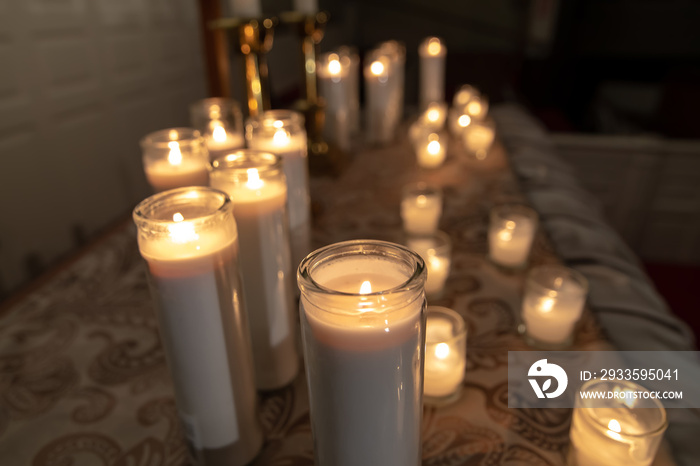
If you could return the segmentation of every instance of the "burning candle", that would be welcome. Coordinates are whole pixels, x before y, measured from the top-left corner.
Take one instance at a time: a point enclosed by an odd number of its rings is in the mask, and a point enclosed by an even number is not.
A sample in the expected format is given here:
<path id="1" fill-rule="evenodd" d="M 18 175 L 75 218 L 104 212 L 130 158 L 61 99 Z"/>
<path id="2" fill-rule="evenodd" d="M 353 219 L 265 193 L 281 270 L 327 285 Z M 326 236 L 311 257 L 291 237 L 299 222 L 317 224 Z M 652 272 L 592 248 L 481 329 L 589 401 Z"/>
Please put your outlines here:
<path id="1" fill-rule="evenodd" d="M 638 384 L 628 381 L 615 381 L 593 380 L 583 385 L 577 395 L 570 430 L 569 464 L 580 466 L 600 466 L 615 465 L 648 466 L 652 464 L 668 424 L 665 409 L 658 399 L 652 398 L 653 393 Z M 607 398 L 608 393 L 615 394 L 613 398 Z M 581 397 L 585 393 L 588 398 Z"/>
<path id="2" fill-rule="evenodd" d="M 147 135 L 141 140 L 142 157 L 146 178 L 155 192 L 186 186 L 208 185 L 208 176 L 209 156 L 203 140 L 198 131 L 190 128 L 171 128 L 154 132 Z"/>
<path id="3" fill-rule="evenodd" d="M 464 107 L 475 97 L 480 96 L 480 91 L 476 88 L 467 84 L 460 87 L 455 94 L 453 98 L 453 106 L 456 108 L 460 108 Z"/>
<path id="4" fill-rule="evenodd" d="M 420 97 L 419 101 L 421 108 L 426 108 L 430 102 L 444 102 L 444 96 L 446 47 L 438 37 L 428 37 L 419 45 L 420 91 Z"/>
<path id="5" fill-rule="evenodd" d="M 448 308 L 437 306 L 429 306 L 427 312 L 426 329 L 424 387 L 424 402 L 434 404 L 444 404 L 453 401 L 459 396 L 466 366 L 466 346 L 467 330 L 465 321 L 459 314 Z"/>
<path id="6" fill-rule="evenodd" d="M 446 157 L 447 145 L 447 139 L 440 137 L 439 133 L 430 132 L 416 143 L 416 153 L 418 165 L 423 168 L 436 168 L 442 165 Z"/>
<path id="7" fill-rule="evenodd" d="M 393 89 L 396 80 L 391 79 L 391 65 L 390 58 L 375 51 L 369 54 L 367 64 L 364 69 L 366 100 L 366 127 L 368 142 L 383 144 L 391 142 L 394 138 L 396 129 L 393 123 L 396 119 L 397 109 L 391 106 Z"/>
<path id="8" fill-rule="evenodd" d="M 493 121 L 489 120 L 481 122 L 472 119 L 469 125 L 463 131 L 462 135 L 465 148 L 468 154 L 479 160 L 485 159 L 495 139 L 495 125 Z"/>
<path id="9" fill-rule="evenodd" d="M 413 235 L 429 235 L 436 232 L 442 212 L 442 192 L 439 187 L 422 182 L 408 185 L 403 188 L 400 214 L 402 218 L 404 231 Z"/>
<path id="10" fill-rule="evenodd" d="M 451 264 L 451 240 L 447 233 L 440 231 L 436 231 L 429 235 L 411 236 L 407 237 L 406 242 L 407 247 L 418 254 L 424 259 L 427 272 L 427 277 L 425 285 L 425 291 L 428 299 L 440 298 L 443 294 L 446 281 L 449 275 Z"/>
<path id="11" fill-rule="evenodd" d="M 467 112 L 465 107 L 460 107 L 456 108 L 454 107 L 449 110 L 448 117 L 448 123 L 450 131 L 457 138 L 463 139 L 463 135 L 466 129 L 471 123 L 472 119 Z"/>
<path id="12" fill-rule="evenodd" d="M 298 372 L 299 360 L 293 331 L 296 312 L 293 284 L 290 274 L 292 269 L 286 206 L 287 188 L 279 157 L 272 154 L 251 150 L 242 150 L 213 161 L 211 176 L 211 186 L 227 193 L 232 201 L 239 233 L 241 274 L 243 282 L 243 294 L 249 318 L 255 366 L 257 389 L 270 390 L 280 388 L 291 382 Z"/>
<path id="13" fill-rule="evenodd" d="M 490 259 L 500 266 L 513 269 L 524 268 L 527 261 L 537 228 L 537 215 L 535 211 L 527 206 L 514 204 L 508 204 L 495 207 L 491 210 L 488 238 Z"/>
<path id="14" fill-rule="evenodd" d="M 487 96 L 479 94 L 472 97 L 469 101 L 465 106 L 466 111 L 474 120 L 478 121 L 482 121 L 486 119 L 488 112 L 489 104 Z"/>
<path id="15" fill-rule="evenodd" d="M 348 123 L 349 111 L 349 84 L 348 77 L 350 64 L 348 58 L 342 59 L 338 53 L 326 53 L 321 56 L 317 65 L 317 74 L 321 96 L 325 99 L 325 111 L 324 136 L 327 141 L 335 143 L 344 150 L 349 150 L 350 144 L 350 128 Z"/>
<path id="16" fill-rule="evenodd" d="M 288 190 L 287 206 L 289 219 L 292 254 L 292 264 L 294 269 L 311 250 L 311 216 L 308 167 L 307 160 L 307 139 L 303 118 L 299 113 L 287 110 L 273 110 L 263 112 L 259 117 L 249 119 L 246 126 L 246 138 L 250 148 L 270 152 L 281 157 Z"/>
<path id="17" fill-rule="evenodd" d="M 251 461 L 261 448 L 263 437 L 257 418 L 253 365 L 246 316 L 240 300 L 241 287 L 238 272 L 238 236 L 231 203 L 225 193 L 205 187 L 191 187 L 167 191 L 146 199 L 135 208 L 133 217 L 137 227 L 139 249 L 148 266 L 152 296 L 156 303 L 160 331 L 175 388 L 178 411 L 194 463 L 244 465 Z"/>
<path id="18" fill-rule="evenodd" d="M 447 104 L 443 102 L 430 102 L 421 116 L 420 120 L 423 125 L 435 131 L 437 131 L 443 128 L 447 115 Z"/>
<path id="19" fill-rule="evenodd" d="M 193 127 L 200 131 L 207 145 L 211 161 L 245 146 L 245 141 L 243 136 L 242 115 L 239 104 L 235 100 L 223 98 L 210 98 L 197 101 L 190 106 L 190 120 Z"/>
<path id="20" fill-rule="evenodd" d="M 425 274 L 423 261 L 418 255 L 396 244 L 371 240 L 358 240 L 334 244 L 311 253 L 301 264 L 297 276 L 301 294 L 301 327 L 308 385 L 315 461 L 318 466 L 356 466 L 375 465 L 392 466 L 419 465 L 421 460 L 420 428 L 422 409 L 422 389 L 425 298 L 423 288 Z"/>
<path id="21" fill-rule="evenodd" d="M 570 345 L 573 339 L 573 330 L 582 313 L 588 289 L 587 280 L 579 273 L 572 269 L 560 266 L 543 266 L 534 268 L 528 273 L 522 305 L 522 317 L 524 322 L 528 340 L 532 345 L 545 348 L 562 348 Z"/>

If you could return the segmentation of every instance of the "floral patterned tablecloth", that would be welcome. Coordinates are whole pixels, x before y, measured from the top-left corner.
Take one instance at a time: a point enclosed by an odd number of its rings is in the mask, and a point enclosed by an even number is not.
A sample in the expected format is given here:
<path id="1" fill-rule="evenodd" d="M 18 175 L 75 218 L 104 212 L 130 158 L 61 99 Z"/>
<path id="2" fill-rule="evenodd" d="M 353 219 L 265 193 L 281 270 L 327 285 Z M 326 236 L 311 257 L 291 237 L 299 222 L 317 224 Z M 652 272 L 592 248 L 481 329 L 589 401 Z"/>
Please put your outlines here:
<path id="1" fill-rule="evenodd" d="M 143 265 L 136 246 L 134 228 L 128 222 L 26 298 L 0 315 L 0 464 L 9 466 L 90 465 L 183 465 L 187 463 L 182 431 L 176 416 L 172 387 L 159 338 Z M 444 191 L 445 205 L 440 227 L 450 235 L 453 245 L 453 262 L 444 297 L 428 304 L 448 306 L 461 314 L 468 324 L 467 367 L 460 399 L 447 407 L 425 407 L 423 423 L 423 456 L 425 465 L 555 465 L 565 463 L 571 410 L 514 410 L 507 407 L 507 350 L 528 349 L 517 329 L 524 273 L 504 274 L 487 261 L 487 220 L 490 207 L 499 202 L 524 201 L 501 144 L 497 143 L 483 162 L 468 158 L 453 141 L 444 166 L 431 170 L 419 169 L 406 137 L 388 148 L 364 148 L 354 155 L 340 177 L 313 176 L 311 185 L 316 247 L 351 238 L 373 238 L 400 241 L 401 229 L 399 206 L 402 185 L 423 179 L 440 185 Z M 261 395 L 260 414 L 266 434 L 266 444 L 254 465 L 312 465 L 313 457 L 305 377 L 302 372 L 289 388 Z M 575 336 L 577 348 L 604 349 L 609 347 L 588 310 Z M 530 264 L 560 262 L 544 232 L 537 233 Z"/>

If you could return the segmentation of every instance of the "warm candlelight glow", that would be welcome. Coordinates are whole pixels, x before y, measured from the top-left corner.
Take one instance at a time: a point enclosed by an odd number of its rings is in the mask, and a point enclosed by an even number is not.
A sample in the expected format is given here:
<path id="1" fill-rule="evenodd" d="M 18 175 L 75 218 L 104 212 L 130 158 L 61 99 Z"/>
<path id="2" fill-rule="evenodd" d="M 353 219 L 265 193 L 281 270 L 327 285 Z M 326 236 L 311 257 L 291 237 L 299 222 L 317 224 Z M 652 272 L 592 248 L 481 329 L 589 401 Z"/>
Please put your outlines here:
<path id="1" fill-rule="evenodd" d="M 169 131 L 169 139 L 172 141 L 174 141 L 178 139 L 178 132 L 175 130 L 173 129 Z"/>
<path id="2" fill-rule="evenodd" d="M 427 148 L 428 152 L 432 155 L 437 155 L 440 151 L 440 142 L 435 140 L 430 142 L 429 141 Z"/>
<path id="3" fill-rule="evenodd" d="M 174 224 L 168 226 L 168 231 L 173 242 L 181 244 L 197 240 L 199 236 L 195 231 L 193 223 L 188 222 L 184 222 L 184 217 L 179 211 L 173 215 Z"/>
<path id="4" fill-rule="evenodd" d="M 428 49 L 428 53 L 431 55 L 435 56 L 441 53 L 441 44 L 439 39 L 437 38 L 432 38 L 429 40 Z"/>
<path id="5" fill-rule="evenodd" d="M 434 122 L 433 123 L 438 121 L 440 117 L 440 113 L 439 109 L 435 108 L 432 108 L 428 110 L 427 114 L 427 118 L 430 122 Z"/>
<path id="6" fill-rule="evenodd" d="M 372 289 L 370 281 L 363 281 L 360 288 L 359 293 L 362 294 L 370 294 L 372 291 Z"/>
<path id="7" fill-rule="evenodd" d="M 260 179 L 258 170 L 255 168 L 247 169 L 248 179 L 246 183 L 247 187 L 254 190 L 262 188 L 265 183 Z"/>
<path id="8" fill-rule="evenodd" d="M 282 128 L 284 126 L 284 122 L 280 120 L 275 120 L 273 123 L 273 127 L 278 128 Z"/>
<path id="9" fill-rule="evenodd" d="M 437 344 L 435 348 L 435 354 L 437 358 L 441 359 L 445 359 L 449 356 L 450 352 L 450 349 L 448 344 L 443 342 L 438 344 Z"/>
<path id="10" fill-rule="evenodd" d="M 498 236 L 501 241 L 508 242 L 512 240 L 512 236 L 513 236 L 512 230 L 508 229 L 504 229 L 499 232 Z"/>
<path id="11" fill-rule="evenodd" d="M 333 54 L 329 56 L 330 60 L 328 64 L 328 70 L 331 75 L 338 75 L 341 71 L 342 67 L 337 54 Z"/>
<path id="12" fill-rule="evenodd" d="M 167 144 L 170 149 L 170 151 L 168 156 L 168 160 L 171 165 L 180 165 L 182 162 L 182 155 L 180 150 L 179 143 L 175 141 L 172 141 Z"/>
<path id="13" fill-rule="evenodd" d="M 608 428 L 607 435 L 617 440 L 621 440 L 622 438 L 619 433 L 621 432 L 621 426 L 619 422 L 615 419 L 611 419 L 608 424 Z"/>
<path id="14" fill-rule="evenodd" d="M 424 207 L 427 203 L 427 198 L 426 196 L 421 194 L 422 195 L 417 196 L 416 201 L 417 204 L 422 207 L 423 205 Z"/>
<path id="15" fill-rule="evenodd" d="M 227 134 L 223 126 L 219 123 L 213 123 L 214 128 L 213 129 L 212 133 L 212 137 L 215 142 L 222 143 L 226 141 L 227 139 Z"/>
<path id="16" fill-rule="evenodd" d="M 384 73 L 385 68 L 383 63 L 380 61 L 375 61 L 371 64 L 370 69 L 371 73 L 376 76 L 379 76 Z"/>
<path id="17" fill-rule="evenodd" d="M 278 129 L 273 136 L 273 143 L 277 146 L 285 146 L 289 145 L 290 141 L 290 135 L 286 130 L 282 129 Z"/>
<path id="18" fill-rule="evenodd" d="M 481 113 L 482 109 L 482 104 L 478 101 L 471 101 L 467 106 L 467 110 L 469 113 L 473 115 L 477 115 Z"/>
<path id="19" fill-rule="evenodd" d="M 540 310 L 544 313 L 547 313 L 552 311 L 555 302 L 553 299 L 549 298 L 544 298 L 546 299 L 543 299 L 540 306 Z"/>
<path id="20" fill-rule="evenodd" d="M 458 119 L 458 123 L 460 127 L 464 128 L 468 126 L 471 122 L 471 119 L 469 115 L 463 114 Z"/>

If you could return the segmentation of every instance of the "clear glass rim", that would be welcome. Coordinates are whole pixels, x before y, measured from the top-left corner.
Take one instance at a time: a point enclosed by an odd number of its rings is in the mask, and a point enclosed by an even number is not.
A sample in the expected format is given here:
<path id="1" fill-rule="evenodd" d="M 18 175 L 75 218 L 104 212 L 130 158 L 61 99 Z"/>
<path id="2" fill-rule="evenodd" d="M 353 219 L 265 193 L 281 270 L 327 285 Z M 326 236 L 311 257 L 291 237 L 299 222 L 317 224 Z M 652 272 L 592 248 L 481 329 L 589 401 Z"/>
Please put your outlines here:
<path id="1" fill-rule="evenodd" d="M 152 132 L 147 134 L 141 139 L 140 144 L 143 149 L 153 148 L 162 149 L 169 149 L 168 143 L 175 141 L 180 145 L 187 144 L 185 145 L 203 144 L 203 139 L 199 130 L 189 127 L 173 127 Z M 177 134 L 177 136 L 174 140 L 171 135 L 174 130 Z"/>
<path id="2" fill-rule="evenodd" d="M 368 298 L 375 298 L 380 296 L 415 291 L 424 285 L 426 272 L 425 264 L 421 256 L 401 245 L 381 240 L 360 239 L 346 241 L 332 244 L 316 250 L 305 257 L 300 264 L 297 271 L 297 279 L 302 292 L 309 292 L 329 296 L 344 296 L 349 297 L 362 296 Z M 314 270 L 331 258 L 356 256 L 358 255 L 370 255 L 390 257 L 412 264 L 412 273 L 403 283 L 391 288 L 363 294 L 356 292 L 346 292 L 330 289 L 317 282 L 313 277 Z"/>
<path id="3" fill-rule="evenodd" d="M 668 426 L 668 422 L 666 410 L 658 399 L 649 398 L 655 406 L 649 407 L 629 408 L 632 409 L 657 409 L 661 414 L 661 421 L 659 426 L 646 432 L 640 433 L 630 433 L 622 431 L 618 433 L 626 437 L 639 438 L 651 437 L 663 433 Z M 595 407 L 582 407 L 576 408 L 582 410 L 581 412 L 591 423 L 608 431 L 608 426 L 596 419 L 591 414 L 591 410 L 595 410 Z M 616 381 L 613 383 L 625 386 L 636 391 L 651 392 L 642 386 L 630 381 Z M 598 384 L 603 384 L 610 383 L 610 381 L 596 380 L 591 380 L 584 383 L 579 390 L 584 391 L 590 390 L 594 386 Z M 576 399 L 581 399 L 579 394 Z"/>
<path id="4" fill-rule="evenodd" d="M 226 155 L 216 158 L 211 164 L 211 173 L 217 173 L 244 174 L 247 180 L 247 170 L 254 168 L 258 169 L 258 173 L 262 175 L 266 174 L 271 175 L 277 172 L 281 172 L 282 164 L 282 160 L 280 156 L 271 153 L 267 151 L 252 149 L 240 149 Z"/>
<path id="5" fill-rule="evenodd" d="M 452 240 L 449 234 L 442 230 L 436 230 L 432 233 L 424 234 L 405 234 L 404 239 L 404 244 L 412 240 L 424 240 L 433 239 L 435 243 L 433 247 L 429 248 L 435 251 L 435 255 L 440 256 L 450 256 L 452 249 Z"/>
<path id="6" fill-rule="evenodd" d="M 290 127 L 297 126 L 303 127 L 304 123 L 304 116 L 300 113 L 296 111 L 287 109 L 277 109 L 273 110 L 266 110 L 259 115 L 247 118 L 246 127 L 254 129 L 262 129 L 270 131 L 280 129 L 289 129 Z M 277 126 L 274 124 L 278 121 L 282 122 L 281 126 Z"/>
<path id="7" fill-rule="evenodd" d="M 438 342 L 428 342 L 426 337 L 426 345 L 431 345 L 443 342 L 451 342 L 467 336 L 468 330 L 465 319 L 458 313 L 452 309 L 444 306 L 428 305 L 426 312 L 426 327 L 428 326 L 431 315 L 447 316 L 451 322 L 456 323 L 452 336 L 448 338 L 442 339 Z"/>
<path id="8" fill-rule="evenodd" d="M 200 186 L 191 186 L 172 189 L 155 194 L 140 202 L 134 209 L 132 215 L 134 221 L 139 228 L 148 226 L 152 229 L 161 230 L 167 230 L 168 226 L 177 223 L 172 219 L 160 218 L 153 215 L 153 213 L 161 210 L 175 202 L 181 202 L 183 206 L 191 205 L 192 200 L 211 200 L 213 207 L 207 212 L 192 218 L 187 218 L 186 221 L 201 224 L 209 223 L 223 214 L 227 214 L 232 211 L 232 203 L 227 194 L 215 188 Z"/>
<path id="9" fill-rule="evenodd" d="M 512 202 L 510 203 L 504 203 L 493 206 L 490 211 L 490 217 L 494 220 L 501 220 L 506 215 L 514 213 L 521 214 L 537 223 L 539 219 L 538 213 L 531 207 L 524 203 Z"/>
<path id="10" fill-rule="evenodd" d="M 579 296 L 586 296 L 589 290 L 589 284 L 584 275 L 574 269 L 561 265 L 550 264 L 533 267 L 528 271 L 526 279 L 526 287 L 536 287 L 541 290 L 554 291 L 558 293 L 559 289 L 553 287 L 549 282 L 551 276 L 563 276 L 572 280 L 581 287 L 581 291 L 569 291 Z"/>
<path id="11" fill-rule="evenodd" d="M 240 103 L 236 100 L 231 98 L 221 97 L 210 97 L 208 98 L 201 99 L 192 103 L 190 107 L 192 109 L 207 109 L 213 105 L 217 105 L 229 108 L 235 111 L 240 111 Z"/>

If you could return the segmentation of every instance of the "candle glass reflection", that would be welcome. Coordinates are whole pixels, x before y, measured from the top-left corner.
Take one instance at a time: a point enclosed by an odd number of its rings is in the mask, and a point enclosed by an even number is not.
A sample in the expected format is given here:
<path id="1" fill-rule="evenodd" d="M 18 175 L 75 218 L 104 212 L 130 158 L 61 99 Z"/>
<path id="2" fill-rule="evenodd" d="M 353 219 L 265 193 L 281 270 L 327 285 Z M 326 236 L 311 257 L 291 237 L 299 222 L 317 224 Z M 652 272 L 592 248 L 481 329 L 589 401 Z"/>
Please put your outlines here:
<path id="1" fill-rule="evenodd" d="M 438 306 L 429 306 L 427 311 L 424 386 L 424 400 L 425 404 L 442 405 L 455 401 L 460 396 L 466 365 L 466 351 L 467 329 L 464 319 L 457 313 L 449 308 Z"/>
<path id="2" fill-rule="evenodd" d="M 526 281 L 522 306 L 522 317 L 527 340 L 531 346 L 546 349 L 556 349 L 568 347 L 572 344 L 574 326 L 581 316 L 588 291 L 588 284 L 586 278 L 575 270 L 561 266 L 542 266 L 531 269 L 528 275 Z"/>
<path id="3" fill-rule="evenodd" d="M 423 371 L 425 326 L 424 263 L 418 255 L 397 244 L 371 240 L 356 240 L 331 245 L 313 252 L 300 265 L 297 278 L 301 293 L 300 307 L 302 335 L 308 385 L 315 463 L 319 466 L 360 466 L 371 465 L 398 466 L 419 466 L 421 462 L 420 428 L 422 412 Z"/>
<path id="4" fill-rule="evenodd" d="M 183 425 L 193 463 L 211 465 L 228 464 L 238 466 L 249 463 L 261 448 L 263 437 L 257 417 L 253 365 L 247 322 L 241 295 L 238 262 L 238 235 L 231 202 L 225 193 L 206 187 L 192 187 L 167 191 L 150 197 L 139 204 L 134 210 L 133 217 L 138 230 L 138 244 L 140 252 L 147 264 L 151 293 L 156 304 L 160 332 L 174 385 L 178 412 Z"/>
<path id="5" fill-rule="evenodd" d="M 190 107 L 190 121 L 193 127 L 204 137 L 211 160 L 218 158 L 231 152 L 244 147 L 243 124 L 242 115 L 239 103 L 233 99 L 223 98 L 208 98 L 194 102 Z"/>
<path id="6" fill-rule="evenodd" d="M 649 466 L 653 462 L 667 426 L 666 411 L 659 400 L 651 397 L 653 393 L 632 381 L 614 381 L 592 380 L 585 383 L 577 394 L 570 430 L 569 466 L 602 466 L 614 464 L 636 466 Z M 609 392 L 617 396 L 610 398 L 604 398 Z M 581 397 L 585 393 L 589 398 Z"/>
<path id="7" fill-rule="evenodd" d="M 427 277 L 425 287 L 426 296 L 430 299 L 436 299 L 442 297 L 446 281 L 450 273 L 451 263 L 452 244 L 449 235 L 442 231 L 436 231 L 430 235 L 408 236 L 405 241 L 407 247 L 421 256 L 424 260 L 427 273 Z"/>
<path id="8" fill-rule="evenodd" d="M 183 127 L 165 129 L 148 134 L 141 140 L 142 158 L 146 178 L 154 191 L 159 192 L 175 188 L 189 186 L 207 186 L 209 179 L 208 173 L 209 161 L 209 155 L 203 139 L 197 130 Z"/>
<path id="9" fill-rule="evenodd" d="M 282 164 L 288 188 L 287 205 L 290 229 L 290 236 L 293 270 L 301 261 L 311 250 L 311 212 L 309 188 L 309 179 L 307 155 L 307 136 L 304 126 L 304 119 L 302 115 L 296 112 L 287 110 L 271 110 L 263 112 L 260 116 L 248 120 L 246 124 L 246 139 L 250 148 L 270 152 L 282 158 Z"/>
<path id="10" fill-rule="evenodd" d="M 478 160 L 484 160 L 487 156 L 495 140 L 495 125 L 494 120 L 476 121 L 472 116 L 470 122 L 462 131 L 462 138 L 465 150 L 469 156 L 473 157 Z"/>
<path id="11" fill-rule="evenodd" d="M 492 262 L 501 267 L 508 269 L 523 269 L 526 265 L 537 229 L 538 217 L 536 212 L 530 207 L 520 204 L 504 204 L 491 208 L 488 236 L 489 246 L 489 257 Z"/>
<path id="12" fill-rule="evenodd" d="M 423 182 L 419 182 L 404 186 L 402 193 L 402 198 L 400 212 L 403 224 L 403 228 L 406 233 L 414 235 L 428 235 L 433 233 L 437 230 L 442 211 L 442 191 L 439 186 L 433 185 Z"/>
<path id="13" fill-rule="evenodd" d="M 286 207 L 287 187 L 279 156 L 254 150 L 242 150 L 215 160 L 212 165 L 211 186 L 227 193 L 232 201 L 239 233 L 241 274 L 243 282 L 243 290 L 249 319 L 256 375 L 256 387 L 261 390 L 270 390 L 280 388 L 290 383 L 298 373 L 299 361 L 294 334 L 295 309 L 290 246 Z"/>

